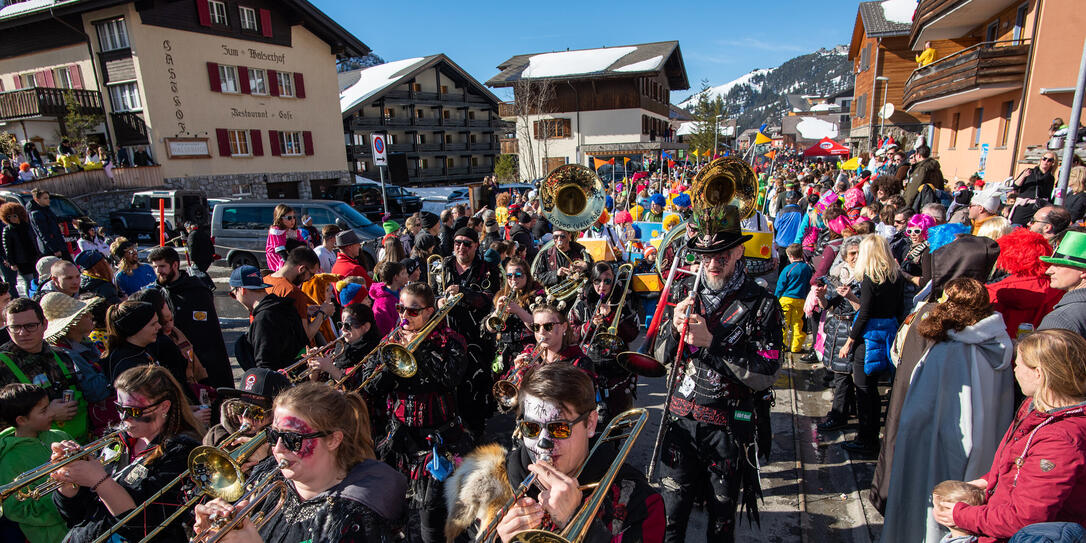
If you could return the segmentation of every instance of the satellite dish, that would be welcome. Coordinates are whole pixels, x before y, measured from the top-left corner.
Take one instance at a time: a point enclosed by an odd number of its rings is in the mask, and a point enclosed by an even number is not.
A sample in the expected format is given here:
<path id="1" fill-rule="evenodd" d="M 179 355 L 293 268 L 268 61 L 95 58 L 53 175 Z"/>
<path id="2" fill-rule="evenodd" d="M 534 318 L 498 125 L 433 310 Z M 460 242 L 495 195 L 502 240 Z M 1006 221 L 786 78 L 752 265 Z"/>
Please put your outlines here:
<path id="1" fill-rule="evenodd" d="M 895 106 L 891 103 L 885 103 L 879 112 L 880 119 L 885 120 L 892 116 L 895 111 Z"/>

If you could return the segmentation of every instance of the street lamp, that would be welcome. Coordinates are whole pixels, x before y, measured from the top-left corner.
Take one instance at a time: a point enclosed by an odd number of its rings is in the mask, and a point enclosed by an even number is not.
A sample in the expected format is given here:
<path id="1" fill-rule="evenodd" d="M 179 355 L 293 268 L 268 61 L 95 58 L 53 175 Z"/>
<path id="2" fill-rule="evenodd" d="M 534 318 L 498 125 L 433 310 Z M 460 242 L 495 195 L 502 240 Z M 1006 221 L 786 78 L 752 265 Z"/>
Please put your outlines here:
<path id="1" fill-rule="evenodd" d="M 881 139 L 883 133 L 885 121 L 885 115 L 883 115 L 885 108 L 887 96 L 888 84 L 890 78 L 885 76 L 876 76 L 876 81 L 883 83 L 884 92 L 883 101 L 882 100 L 883 105 L 879 112 L 880 119 L 880 123 L 878 135 L 878 139 Z"/>

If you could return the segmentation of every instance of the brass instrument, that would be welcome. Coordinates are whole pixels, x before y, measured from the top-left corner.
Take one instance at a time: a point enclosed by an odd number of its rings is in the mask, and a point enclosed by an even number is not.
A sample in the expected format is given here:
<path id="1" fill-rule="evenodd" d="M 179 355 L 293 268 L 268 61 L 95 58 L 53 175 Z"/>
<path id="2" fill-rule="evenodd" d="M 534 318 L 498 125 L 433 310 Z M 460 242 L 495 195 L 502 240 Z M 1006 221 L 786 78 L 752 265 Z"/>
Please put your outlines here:
<path id="1" fill-rule="evenodd" d="M 345 351 L 347 343 L 346 334 L 342 334 L 334 340 L 320 347 L 316 350 L 307 354 L 286 368 L 281 370 L 294 385 L 307 379 L 313 374 L 313 370 L 308 367 L 308 362 L 316 358 L 320 358 L 329 354 L 334 358 L 339 356 Z M 301 370 L 297 375 L 293 375 L 294 372 Z"/>
<path id="2" fill-rule="evenodd" d="M 536 364 L 544 352 L 540 344 L 533 349 L 529 362 L 525 366 L 519 369 L 515 369 L 509 379 L 498 380 L 492 387 L 492 393 L 498 404 L 499 411 L 505 413 L 512 409 L 516 404 L 519 391 L 519 384 L 526 370 Z"/>
<path id="3" fill-rule="evenodd" d="M 594 488 L 593 492 L 579 511 L 574 515 L 560 535 L 543 530 L 529 530 L 516 534 L 513 540 L 518 542 L 545 543 L 557 542 L 564 543 L 574 543 L 582 540 L 608 493 L 612 484 L 648 419 L 648 411 L 643 408 L 635 408 L 619 414 L 610 421 L 586 457 L 585 461 L 573 477 L 578 478 L 588 462 L 598 451 L 603 443 L 622 440 L 622 444 L 608 469 L 598 483 L 583 486 L 580 488 Z M 528 475 L 513 492 L 513 496 L 496 512 L 491 523 L 482 531 L 476 541 L 489 543 L 496 540 L 498 524 L 515 504 L 525 495 L 537 478 L 534 473 Z"/>
<path id="4" fill-rule="evenodd" d="M 18 501 L 36 500 L 48 495 L 65 484 L 49 478 L 56 471 L 74 462 L 88 459 L 96 454 L 100 454 L 100 460 L 105 464 L 116 462 L 122 454 L 118 451 L 125 446 L 121 437 L 122 430 L 118 430 L 103 437 L 77 450 L 69 452 L 62 458 L 44 464 L 21 474 L 11 482 L 0 487 L 0 502 L 15 494 Z M 32 489 L 23 488 L 42 479 L 48 479 Z"/>
<path id="5" fill-rule="evenodd" d="M 342 389 L 346 382 L 356 371 L 360 371 L 369 359 L 373 356 L 386 344 L 399 333 L 406 320 L 401 320 L 393 330 L 387 335 L 368 353 L 359 360 L 354 366 L 347 370 L 344 370 L 344 375 L 339 379 L 332 382 L 332 386 Z M 364 385 L 368 384 L 372 377 L 364 381 L 363 385 L 355 390 L 360 390 Z"/>
<path id="6" fill-rule="evenodd" d="M 419 346 L 445 318 L 463 297 L 462 292 L 445 297 L 445 304 L 437 310 L 423 328 L 416 332 L 414 337 L 406 344 L 391 342 L 381 346 L 377 353 L 380 363 L 375 369 L 374 376 L 386 367 L 391 367 L 396 374 L 405 377 L 413 376 L 417 371 L 418 365 L 413 353 Z M 369 378 L 362 386 L 368 384 Z"/>
<path id="7" fill-rule="evenodd" d="M 539 192 L 542 214 L 555 228 L 570 231 L 583 231 L 592 225 L 601 215 L 605 205 L 605 194 L 603 184 L 595 172 L 586 166 L 578 164 L 565 164 L 553 169 L 541 182 Z"/>
<path id="8" fill-rule="evenodd" d="M 427 279 L 432 289 L 439 296 L 443 294 L 446 288 L 445 279 L 445 267 L 443 257 L 438 254 L 434 254 L 427 257 L 426 264 L 428 272 Z"/>
<path id="9" fill-rule="evenodd" d="M 756 201 L 758 189 L 757 178 L 748 164 L 740 158 L 728 156 L 714 160 L 707 167 L 697 174 L 690 187 L 690 193 L 693 213 L 689 222 L 701 233 L 714 233 L 719 229 L 729 210 L 733 206 L 738 209 L 739 220 L 752 216 L 756 210 Z"/>
<path id="10" fill-rule="evenodd" d="M 258 481 L 254 482 L 245 493 L 232 502 L 248 501 L 247 505 L 227 518 L 211 517 L 212 526 L 209 530 L 195 535 L 189 543 L 216 543 L 243 521 L 251 516 L 273 492 L 279 491 L 279 500 L 274 508 L 266 514 L 262 512 L 258 513 L 251 519 L 258 530 L 269 520 L 277 514 L 284 504 L 287 494 L 290 490 L 284 480 L 271 481 L 288 464 L 286 460 L 280 460 L 276 469 L 270 471 Z M 244 486 L 228 485 L 231 487 L 244 488 Z"/>
<path id="11" fill-rule="evenodd" d="M 495 308 L 493 312 L 485 318 L 484 323 L 486 328 L 496 333 L 501 331 L 504 327 L 505 322 L 509 315 L 509 307 L 516 295 L 516 291 L 510 291 L 505 297 L 504 303 Z"/>
<path id="12" fill-rule="evenodd" d="M 591 340 L 587 343 L 593 346 L 599 351 L 609 350 L 618 351 L 626 347 L 625 342 L 617 336 L 617 332 L 625 302 L 633 276 L 633 264 L 624 262 L 618 269 L 612 289 L 617 288 L 619 284 L 619 278 L 625 275 L 625 282 L 622 286 L 622 293 L 613 313 L 611 323 L 605 332 L 600 332 L 598 326 L 596 329 Z M 594 317 L 595 313 L 589 317 Z"/>

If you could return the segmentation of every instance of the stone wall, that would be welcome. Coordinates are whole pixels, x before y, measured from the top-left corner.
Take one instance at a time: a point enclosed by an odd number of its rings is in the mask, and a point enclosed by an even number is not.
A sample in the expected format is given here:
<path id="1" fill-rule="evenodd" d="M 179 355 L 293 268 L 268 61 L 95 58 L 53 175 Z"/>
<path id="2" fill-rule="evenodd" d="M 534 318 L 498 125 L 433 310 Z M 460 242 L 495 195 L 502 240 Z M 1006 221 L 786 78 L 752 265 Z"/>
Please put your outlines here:
<path id="1" fill-rule="evenodd" d="M 267 183 L 276 183 L 293 182 L 298 184 L 298 198 L 309 199 L 313 197 L 309 180 L 338 179 L 339 184 L 352 183 L 351 174 L 345 170 L 335 170 L 333 171 L 320 171 L 285 173 L 232 174 L 227 175 L 199 176 L 180 178 L 168 178 L 163 181 L 167 188 L 203 191 L 208 198 L 227 197 L 245 194 L 256 199 L 268 199 Z"/>
<path id="2" fill-rule="evenodd" d="M 155 187 L 147 187 L 143 188 L 109 191 L 68 197 L 72 201 L 82 208 L 97 224 L 104 226 L 110 225 L 108 212 L 129 207 L 133 193 L 144 190 L 150 190 Z"/>

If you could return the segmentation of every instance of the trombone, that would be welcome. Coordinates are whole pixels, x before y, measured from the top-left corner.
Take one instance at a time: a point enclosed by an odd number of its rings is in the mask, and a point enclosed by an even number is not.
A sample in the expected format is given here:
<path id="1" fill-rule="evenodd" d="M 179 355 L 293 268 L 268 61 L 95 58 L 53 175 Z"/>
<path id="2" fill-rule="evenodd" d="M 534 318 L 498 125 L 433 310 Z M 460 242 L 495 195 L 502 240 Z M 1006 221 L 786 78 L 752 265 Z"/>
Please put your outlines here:
<path id="1" fill-rule="evenodd" d="M 50 494 L 65 484 L 55 480 L 50 479 L 31 489 L 23 488 L 39 480 L 48 478 L 56 471 L 76 461 L 88 459 L 97 453 L 101 454 L 98 458 L 105 464 L 116 462 L 120 457 L 124 444 L 121 436 L 122 430 L 117 430 L 77 450 L 73 450 L 60 459 L 48 462 L 21 474 L 11 482 L 0 487 L 0 502 L 15 494 L 18 501 L 35 500 L 39 499 Z"/>
<path id="2" fill-rule="evenodd" d="M 442 256 L 438 254 L 433 254 L 428 257 L 426 262 L 428 277 L 428 282 L 434 291 L 439 295 L 443 294 L 446 288 L 445 271 L 445 264 Z"/>
<path id="3" fill-rule="evenodd" d="M 613 314 L 610 326 L 603 332 L 599 332 L 599 326 L 595 330 L 591 339 L 588 343 L 599 351 L 620 351 L 626 347 L 626 343 L 617 334 L 625 302 L 633 275 L 633 265 L 629 263 L 624 263 L 617 269 L 615 287 L 619 285 L 618 278 L 625 274 L 625 282 L 622 286 L 622 292 Z M 594 312 L 590 318 L 595 316 Z"/>
<path id="4" fill-rule="evenodd" d="M 418 363 L 413 353 L 429 336 L 432 332 L 445 318 L 463 297 L 462 292 L 445 297 L 446 302 L 415 335 L 408 343 L 402 344 L 391 341 L 381 346 L 377 352 L 379 363 L 375 368 L 373 374 L 365 380 L 359 388 L 363 388 L 381 371 L 386 367 L 393 368 L 394 373 L 402 377 L 411 377 L 417 373 Z"/>
<path id="5" fill-rule="evenodd" d="M 515 369 L 509 379 L 498 380 L 492 387 L 492 393 L 498 404 L 499 411 L 505 413 L 512 409 L 516 404 L 519 391 L 519 384 L 526 370 L 536 364 L 544 352 L 540 343 L 533 349 L 529 362 L 523 367 L 519 369 Z"/>
<path id="6" fill-rule="evenodd" d="M 573 478 L 578 478 L 587 464 L 604 443 L 621 440 L 622 443 L 609 468 L 599 482 L 581 486 L 582 489 L 595 488 L 583 507 L 572 518 L 563 532 L 557 534 L 543 530 L 528 530 L 514 535 L 514 541 L 525 543 L 574 543 L 582 541 L 605 498 L 619 470 L 624 463 L 639 435 L 648 420 L 648 411 L 643 408 L 635 408 L 619 414 L 609 422 L 577 471 Z M 537 477 L 532 472 L 515 489 L 512 496 L 495 514 L 492 521 L 475 541 L 490 543 L 497 540 L 497 526 L 509 511 L 528 491 Z"/>
<path id="7" fill-rule="evenodd" d="M 226 500 L 235 503 L 244 500 L 248 502 L 246 506 L 228 517 L 211 517 L 212 526 L 206 531 L 195 535 L 189 543 L 216 543 L 243 521 L 253 515 L 252 521 L 258 530 L 283 508 L 289 488 L 284 480 L 271 480 L 280 473 L 282 468 L 288 465 L 287 460 L 280 460 L 275 468 L 248 487 L 248 489 L 235 500 Z M 279 500 L 271 511 L 253 514 L 274 491 L 279 491 Z M 240 490 L 245 486 L 236 485 Z"/>
<path id="8" fill-rule="evenodd" d="M 288 367 L 281 370 L 291 382 L 293 384 L 297 384 L 307 379 L 313 374 L 313 370 L 308 367 L 308 361 L 330 354 L 333 358 L 337 357 L 345 351 L 347 342 L 345 332 L 332 341 L 305 355 Z M 295 371 L 302 370 L 296 375 L 292 375 Z"/>
<path id="9" fill-rule="evenodd" d="M 348 379 L 357 371 L 359 371 L 371 357 L 377 353 L 381 347 L 382 347 L 398 334 L 400 330 L 406 321 L 402 319 L 393 330 L 387 335 L 369 352 L 364 356 L 353 366 L 345 370 L 342 377 L 332 382 L 332 386 L 339 388 L 343 388 Z M 368 385 L 368 380 L 363 383 Z"/>

